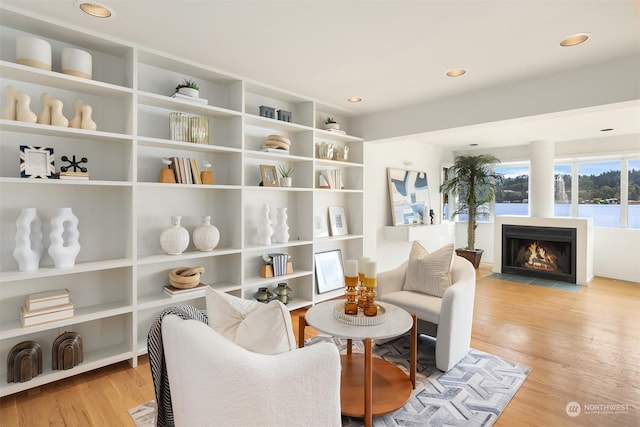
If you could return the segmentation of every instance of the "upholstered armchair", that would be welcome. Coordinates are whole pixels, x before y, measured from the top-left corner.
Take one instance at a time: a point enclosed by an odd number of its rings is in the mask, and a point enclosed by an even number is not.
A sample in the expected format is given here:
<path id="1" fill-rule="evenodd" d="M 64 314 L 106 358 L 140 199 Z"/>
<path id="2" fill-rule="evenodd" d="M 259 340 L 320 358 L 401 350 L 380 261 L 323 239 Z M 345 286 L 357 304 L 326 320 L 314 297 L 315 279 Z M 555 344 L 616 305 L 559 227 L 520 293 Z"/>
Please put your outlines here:
<path id="1" fill-rule="evenodd" d="M 161 331 L 169 383 L 173 418 L 177 427 L 214 425 L 235 426 L 340 426 L 340 357 L 336 345 L 321 343 L 302 348 L 296 348 L 288 310 L 278 300 L 264 304 L 207 291 L 208 324 L 199 320 L 187 319 L 171 314 L 163 317 Z M 216 300 L 215 307 L 211 307 L 212 298 Z"/>
<path id="2" fill-rule="evenodd" d="M 445 247 L 430 255 L 415 242 L 412 248 L 410 259 L 394 269 L 379 274 L 377 278 L 378 300 L 398 306 L 417 316 L 419 333 L 436 337 L 436 367 L 442 371 L 448 371 L 460 361 L 469 351 L 472 325 L 476 277 L 475 269 L 469 261 L 453 254 L 453 244 L 446 248 L 451 254 L 448 262 L 446 256 L 429 264 L 425 259 L 430 256 L 439 254 Z M 431 280 L 438 275 L 442 281 L 441 286 L 442 296 L 434 295 L 433 287 L 438 288 L 438 284 L 421 288 L 421 282 Z M 446 282 L 446 276 L 450 277 L 450 286 Z M 412 286 L 408 281 L 413 281 Z"/>

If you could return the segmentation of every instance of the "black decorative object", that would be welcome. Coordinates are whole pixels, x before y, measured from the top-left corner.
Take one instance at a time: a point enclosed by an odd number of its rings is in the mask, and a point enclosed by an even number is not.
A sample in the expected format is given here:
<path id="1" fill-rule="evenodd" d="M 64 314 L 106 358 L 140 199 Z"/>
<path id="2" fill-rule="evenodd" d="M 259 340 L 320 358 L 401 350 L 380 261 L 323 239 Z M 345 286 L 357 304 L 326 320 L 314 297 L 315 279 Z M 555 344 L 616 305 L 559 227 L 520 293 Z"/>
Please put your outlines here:
<path id="1" fill-rule="evenodd" d="M 435 214 L 433 210 L 434 209 L 429 209 L 429 213 L 431 224 L 434 224 L 434 220 Z"/>
<path id="2" fill-rule="evenodd" d="M 260 106 L 259 109 L 259 115 L 263 117 L 274 119 L 275 117 L 275 108 L 266 106 Z"/>
<path id="3" fill-rule="evenodd" d="M 76 332 L 65 332 L 56 338 L 52 346 L 52 370 L 66 370 L 74 367 L 83 362 L 83 346 L 81 336 Z"/>
<path id="4" fill-rule="evenodd" d="M 283 121 L 287 122 L 291 122 L 291 112 L 283 110 L 277 110 L 277 119 Z"/>
<path id="5" fill-rule="evenodd" d="M 40 345 L 34 341 L 25 341 L 17 344 L 11 349 L 7 357 L 7 383 L 20 382 L 25 382 L 30 380 L 43 372 L 42 353 Z"/>
<path id="6" fill-rule="evenodd" d="M 68 172 L 70 168 L 73 168 L 73 172 L 80 172 L 87 173 L 87 168 L 79 165 L 84 163 L 88 163 L 88 159 L 86 157 L 82 157 L 80 160 L 76 160 L 76 156 L 74 155 L 72 156 L 72 160 L 69 160 L 68 156 L 65 155 L 61 157 L 62 162 L 67 162 L 70 164 L 66 166 L 61 166 L 61 172 Z"/>

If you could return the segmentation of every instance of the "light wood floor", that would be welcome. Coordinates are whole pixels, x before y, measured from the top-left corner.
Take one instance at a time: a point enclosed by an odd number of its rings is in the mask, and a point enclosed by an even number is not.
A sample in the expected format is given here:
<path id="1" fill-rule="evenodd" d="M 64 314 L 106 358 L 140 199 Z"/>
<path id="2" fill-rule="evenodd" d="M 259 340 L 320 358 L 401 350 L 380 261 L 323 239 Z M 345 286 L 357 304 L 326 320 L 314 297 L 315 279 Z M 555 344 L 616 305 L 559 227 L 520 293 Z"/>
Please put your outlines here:
<path id="1" fill-rule="evenodd" d="M 640 415 L 640 284 L 597 278 L 576 293 L 511 283 L 487 278 L 491 273 L 489 265 L 482 265 L 478 272 L 473 331 L 471 346 L 532 367 L 532 372 L 495 424 L 501 426 L 638 426 Z M 154 398 L 148 362 L 145 357 L 134 370 L 125 362 L 7 397 L 0 399 L 0 423 L 3 427 L 18 426 L 134 426 L 126 410 Z M 569 402 L 579 402 L 582 413 L 574 418 L 568 416 L 565 409 Z M 293 312 L 294 330 L 297 334 L 297 317 L 302 311 Z M 604 405 L 619 405 L 610 414 Z M 313 333 L 312 328 L 307 328 L 310 337 Z"/>

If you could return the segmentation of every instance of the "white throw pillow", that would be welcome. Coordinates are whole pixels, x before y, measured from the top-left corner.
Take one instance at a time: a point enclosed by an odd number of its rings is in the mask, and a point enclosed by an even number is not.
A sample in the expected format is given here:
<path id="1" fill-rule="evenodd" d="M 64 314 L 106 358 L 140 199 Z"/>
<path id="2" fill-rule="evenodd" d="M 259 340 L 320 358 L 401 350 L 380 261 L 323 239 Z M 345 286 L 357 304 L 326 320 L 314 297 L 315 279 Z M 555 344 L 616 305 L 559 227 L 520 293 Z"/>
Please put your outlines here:
<path id="1" fill-rule="evenodd" d="M 430 254 L 419 242 L 414 241 L 411 249 L 404 286 L 403 290 L 419 292 L 439 297 L 442 297 L 446 289 L 452 284 L 451 277 L 454 255 L 454 244 L 448 244 Z"/>
<path id="2" fill-rule="evenodd" d="M 206 290 L 206 302 L 209 326 L 229 340 L 250 351 L 263 354 L 277 354 L 296 349 L 296 344 L 291 322 L 290 314 L 284 305 L 278 301 L 272 301 L 267 304 L 236 297 L 216 290 L 209 286 Z"/>

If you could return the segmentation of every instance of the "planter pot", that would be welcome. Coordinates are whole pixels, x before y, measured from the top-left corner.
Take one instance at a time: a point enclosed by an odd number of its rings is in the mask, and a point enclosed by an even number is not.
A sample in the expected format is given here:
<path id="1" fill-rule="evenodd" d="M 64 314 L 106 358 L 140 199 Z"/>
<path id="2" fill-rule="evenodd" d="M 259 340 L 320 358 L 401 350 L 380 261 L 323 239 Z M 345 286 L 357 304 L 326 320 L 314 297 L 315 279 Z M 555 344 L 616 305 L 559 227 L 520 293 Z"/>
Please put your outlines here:
<path id="1" fill-rule="evenodd" d="M 477 270 L 481 261 L 482 255 L 484 251 L 483 249 L 477 249 L 473 250 L 465 249 L 456 249 L 456 254 L 466 259 L 472 263 Z"/>
<path id="2" fill-rule="evenodd" d="M 328 130 L 332 129 L 337 130 L 341 129 L 339 123 L 327 123 L 329 124 L 325 124 L 325 129 Z"/>
<path id="3" fill-rule="evenodd" d="M 279 180 L 281 188 L 282 187 L 291 187 L 292 185 L 292 178 L 290 177 L 283 177 Z"/>
<path id="4" fill-rule="evenodd" d="M 179 94 L 192 97 L 195 98 L 199 98 L 199 90 L 197 90 L 192 88 L 184 87 L 180 87 L 178 91 Z"/>

